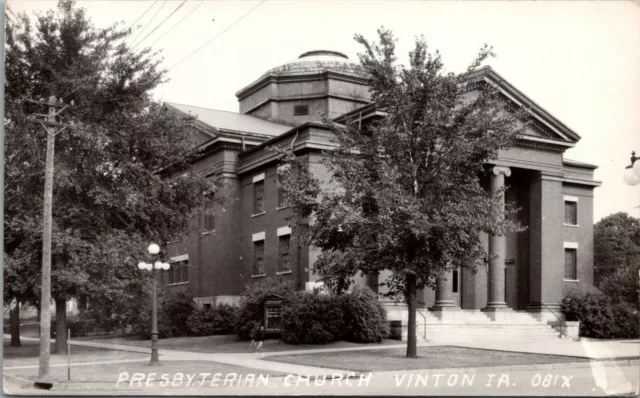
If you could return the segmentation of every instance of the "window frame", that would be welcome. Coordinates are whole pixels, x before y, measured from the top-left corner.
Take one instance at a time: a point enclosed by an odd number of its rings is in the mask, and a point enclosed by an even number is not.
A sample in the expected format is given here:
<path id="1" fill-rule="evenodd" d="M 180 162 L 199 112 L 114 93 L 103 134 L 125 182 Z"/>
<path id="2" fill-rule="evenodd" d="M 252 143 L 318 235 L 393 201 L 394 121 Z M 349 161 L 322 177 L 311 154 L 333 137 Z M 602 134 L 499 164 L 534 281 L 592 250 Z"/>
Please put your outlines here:
<path id="1" fill-rule="evenodd" d="M 189 283 L 189 261 L 188 257 L 178 256 L 170 259 L 170 269 L 166 272 L 168 273 L 167 284 L 169 286 L 183 285 Z"/>
<path id="2" fill-rule="evenodd" d="M 265 183 L 265 174 L 261 173 L 253 177 L 253 191 L 252 216 L 256 216 L 261 215 L 266 213 L 266 206 Z M 261 188 L 262 197 L 260 202 L 258 194 Z"/>
<path id="3" fill-rule="evenodd" d="M 287 274 L 292 272 L 292 262 L 291 239 L 291 235 L 289 234 L 278 236 L 278 270 L 277 274 Z M 286 255 L 286 261 L 284 260 Z"/>
<path id="4" fill-rule="evenodd" d="M 574 196 L 564 196 L 563 199 L 564 206 L 563 204 L 563 226 L 572 227 L 579 227 L 578 218 L 578 198 Z M 574 208 L 573 220 L 568 220 L 572 222 L 566 222 L 568 221 L 566 216 L 567 212 L 567 205 L 572 204 Z"/>
<path id="5" fill-rule="evenodd" d="M 215 231 L 215 210 L 214 212 L 215 204 L 215 200 L 212 194 L 210 197 L 208 197 L 204 205 L 203 217 L 202 234 L 208 234 Z M 211 224 L 210 228 L 208 225 L 207 225 L 209 220 Z"/>
<path id="6" fill-rule="evenodd" d="M 307 104 L 294 104 L 293 111 L 293 116 L 305 116 L 309 115 L 309 105 Z"/>
<path id="7" fill-rule="evenodd" d="M 578 271 L 578 244 L 574 242 L 564 242 L 563 247 L 564 260 L 563 264 L 564 268 L 563 273 L 563 281 L 572 282 L 579 282 Z M 572 272 L 573 275 L 567 275 L 567 253 L 572 251 L 573 255 L 573 264 L 571 264 Z"/>
<path id="8" fill-rule="evenodd" d="M 262 240 L 257 240 L 253 241 L 253 256 L 252 273 L 252 277 L 261 277 L 266 276 L 265 259 L 265 239 L 260 239 Z M 258 248 L 261 248 L 261 255 L 260 259 L 262 263 L 262 269 L 260 269 L 259 262 L 258 252 Z"/>

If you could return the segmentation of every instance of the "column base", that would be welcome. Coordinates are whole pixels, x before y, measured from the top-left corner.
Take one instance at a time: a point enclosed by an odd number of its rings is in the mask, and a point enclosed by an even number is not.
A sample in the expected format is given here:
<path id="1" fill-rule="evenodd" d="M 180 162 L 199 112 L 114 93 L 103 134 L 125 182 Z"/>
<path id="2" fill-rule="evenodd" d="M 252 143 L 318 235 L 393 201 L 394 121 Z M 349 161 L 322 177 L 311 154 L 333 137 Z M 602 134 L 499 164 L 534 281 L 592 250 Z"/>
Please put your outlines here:
<path id="1" fill-rule="evenodd" d="M 504 310 L 509 311 L 513 310 L 513 309 L 507 306 L 506 302 L 489 302 L 485 308 L 481 309 L 481 311 L 487 312 L 506 311 Z"/>
<path id="2" fill-rule="evenodd" d="M 439 300 L 441 301 L 436 301 L 432 307 L 428 308 L 429 311 L 455 311 L 460 310 L 460 308 L 454 301 L 450 300 Z"/>
<path id="3" fill-rule="evenodd" d="M 481 312 L 485 313 L 487 317 L 493 321 L 502 322 L 507 322 L 512 320 L 511 314 L 513 314 L 513 309 L 507 306 L 506 307 L 506 303 L 489 303 L 487 307 L 481 309 Z M 503 306 L 499 304 L 504 304 Z"/>

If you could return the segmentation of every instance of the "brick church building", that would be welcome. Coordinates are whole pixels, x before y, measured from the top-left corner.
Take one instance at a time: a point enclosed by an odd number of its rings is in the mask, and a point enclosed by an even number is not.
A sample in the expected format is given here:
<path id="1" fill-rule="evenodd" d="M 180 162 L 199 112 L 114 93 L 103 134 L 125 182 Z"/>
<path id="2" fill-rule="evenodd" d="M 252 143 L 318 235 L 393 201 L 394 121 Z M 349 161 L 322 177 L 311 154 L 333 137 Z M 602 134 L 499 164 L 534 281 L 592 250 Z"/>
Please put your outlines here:
<path id="1" fill-rule="evenodd" d="M 162 278 L 170 289 L 189 289 L 198 305 L 237 301 L 246 284 L 267 277 L 275 277 L 295 281 L 301 290 L 317 286 L 320 277 L 312 272 L 317 252 L 309 247 L 297 248 L 290 244 L 291 229 L 285 220 L 290 211 L 277 187 L 277 155 L 265 148 L 276 145 L 292 145 L 296 154 L 308 154 L 310 164 L 320 163 L 322 150 L 330 148 L 331 133 L 319 119 L 322 113 L 340 123 L 354 117 L 364 123 L 382 116 L 370 99 L 366 78 L 361 67 L 340 53 L 332 51 L 312 51 L 301 55 L 297 60 L 271 69 L 236 93 L 239 103 L 239 113 L 229 112 L 167 102 L 168 109 L 196 117 L 194 136 L 201 156 L 193 166 L 202 174 L 224 178 L 232 193 L 232 200 L 223 206 L 215 204 L 215 216 L 203 213 L 189 243 L 170 247 L 172 267 Z M 500 255 L 477 272 L 455 271 L 439 277 L 436 289 L 421 292 L 420 300 L 429 311 L 422 311 L 425 324 L 450 319 L 475 319 L 482 313 L 480 323 L 499 320 L 495 313 L 536 315 L 525 318 L 510 314 L 510 319 L 527 324 L 560 317 L 559 302 L 569 292 L 588 289 L 593 281 L 593 194 L 599 183 L 592 178 L 596 166 L 565 159 L 563 153 L 577 144 L 581 137 L 533 101 L 490 68 L 484 66 L 469 78 L 491 81 L 514 104 L 529 109 L 535 121 L 512 149 L 502 152 L 488 168 L 487 185 L 494 189 L 508 185 L 505 200 L 521 208 L 515 217 L 527 227 L 526 231 L 502 237 L 484 237 L 489 253 Z M 379 285 L 387 275 L 355 276 L 355 284 L 366 284 L 381 293 Z M 399 303 L 387 303 L 389 319 L 406 320 L 406 311 Z M 328 176 L 319 175 L 320 180 L 328 180 Z"/>

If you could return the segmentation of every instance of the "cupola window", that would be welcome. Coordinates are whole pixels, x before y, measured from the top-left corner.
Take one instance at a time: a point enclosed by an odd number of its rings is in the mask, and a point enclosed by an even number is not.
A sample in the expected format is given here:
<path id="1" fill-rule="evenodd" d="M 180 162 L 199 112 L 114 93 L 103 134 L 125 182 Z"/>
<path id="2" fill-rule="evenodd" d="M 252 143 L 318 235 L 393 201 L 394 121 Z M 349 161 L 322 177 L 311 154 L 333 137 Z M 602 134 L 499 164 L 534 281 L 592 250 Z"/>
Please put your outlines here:
<path id="1" fill-rule="evenodd" d="M 298 116 L 307 115 L 309 114 L 309 109 L 308 105 L 294 105 L 294 116 Z"/>

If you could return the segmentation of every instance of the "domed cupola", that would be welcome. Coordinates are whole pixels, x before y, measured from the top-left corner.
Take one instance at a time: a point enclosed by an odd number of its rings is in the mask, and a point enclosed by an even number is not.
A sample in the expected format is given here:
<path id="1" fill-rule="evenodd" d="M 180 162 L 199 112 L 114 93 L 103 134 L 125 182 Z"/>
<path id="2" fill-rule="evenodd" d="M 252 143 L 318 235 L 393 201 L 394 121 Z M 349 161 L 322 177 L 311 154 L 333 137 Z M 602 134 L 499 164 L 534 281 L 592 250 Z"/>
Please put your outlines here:
<path id="1" fill-rule="evenodd" d="M 255 81 L 236 93 L 239 103 L 241 113 L 253 115 L 270 121 L 294 126 L 313 120 L 320 120 L 322 114 L 334 118 L 360 107 L 370 102 L 370 96 L 366 73 L 360 65 L 351 62 L 347 56 L 340 52 L 327 50 L 314 50 L 302 54 L 294 61 L 272 68 Z"/>

